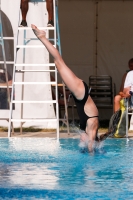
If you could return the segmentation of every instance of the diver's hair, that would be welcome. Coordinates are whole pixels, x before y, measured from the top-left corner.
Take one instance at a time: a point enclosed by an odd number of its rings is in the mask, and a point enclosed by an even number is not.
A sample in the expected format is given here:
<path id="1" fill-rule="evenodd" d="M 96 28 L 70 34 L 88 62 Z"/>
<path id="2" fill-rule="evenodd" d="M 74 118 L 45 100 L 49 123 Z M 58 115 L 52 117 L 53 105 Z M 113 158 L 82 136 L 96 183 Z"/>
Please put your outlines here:
<path id="1" fill-rule="evenodd" d="M 133 58 L 131 58 L 128 62 L 128 67 L 132 62 L 133 64 Z"/>

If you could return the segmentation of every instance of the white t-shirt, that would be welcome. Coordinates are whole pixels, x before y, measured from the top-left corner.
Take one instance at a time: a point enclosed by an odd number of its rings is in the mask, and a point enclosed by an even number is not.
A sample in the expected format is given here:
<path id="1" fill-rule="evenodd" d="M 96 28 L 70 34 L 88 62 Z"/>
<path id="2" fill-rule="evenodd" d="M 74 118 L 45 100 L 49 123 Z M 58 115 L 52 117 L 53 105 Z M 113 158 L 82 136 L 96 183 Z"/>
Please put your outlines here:
<path id="1" fill-rule="evenodd" d="M 124 87 L 124 88 L 131 87 L 131 89 L 129 90 L 133 91 L 133 71 L 129 71 L 131 72 L 128 72 L 125 80 Z"/>

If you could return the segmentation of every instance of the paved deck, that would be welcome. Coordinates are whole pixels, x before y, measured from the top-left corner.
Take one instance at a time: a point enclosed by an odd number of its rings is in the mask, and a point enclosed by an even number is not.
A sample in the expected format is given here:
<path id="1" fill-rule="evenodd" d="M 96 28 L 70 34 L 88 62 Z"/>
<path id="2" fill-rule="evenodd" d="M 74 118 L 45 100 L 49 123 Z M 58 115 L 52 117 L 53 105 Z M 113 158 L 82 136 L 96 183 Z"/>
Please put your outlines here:
<path id="1" fill-rule="evenodd" d="M 23 132 L 22 134 L 16 132 L 10 136 L 13 137 L 45 137 L 56 138 L 57 136 L 58 135 L 54 132 Z M 71 134 L 65 133 L 60 133 L 60 138 L 79 138 L 79 134 L 75 133 L 69 133 Z M 0 132 L 0 137 L 8 137 L 8 133 L 6 132 Z"/>
<path id="2" fill-rule="evenodd" d="M 45 137 L 56 138 L 57 136 L 56 132 L 45 132 L 40 131 L 36 132 L 23 132 L 21 135 L 20 132 L 16 132 L 11 135 L 11 137 Z M 69 133 L 60 132 L 60 138 L 79 138 L 79 133 L 71 133 L 67 134 Z M 6 132 L 1 131 L 0 133 L 0 137 L 8 137 L 8 133 Z M 131 132 L 130 130 L 128 134 L 129 138 L 133 138 L 133 129 Z M 103 131 L 99 132 L 99 134 L 105 133 L 107 131 L 101 130 Z"/>

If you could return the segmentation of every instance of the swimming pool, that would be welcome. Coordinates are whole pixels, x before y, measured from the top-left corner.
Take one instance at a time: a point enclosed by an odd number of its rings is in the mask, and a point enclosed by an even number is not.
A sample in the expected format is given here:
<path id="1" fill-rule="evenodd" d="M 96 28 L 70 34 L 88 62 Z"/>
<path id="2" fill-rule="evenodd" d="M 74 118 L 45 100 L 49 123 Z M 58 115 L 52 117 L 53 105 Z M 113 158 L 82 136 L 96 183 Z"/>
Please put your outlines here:
<path id="1" fill-rule="evenodd" d="M 42 138 L 0 138 L 0 199 L 42 199 L 51 200 L 55 199 L 76 200 L 84 199 L 98 200 L 100 199 L 105 200 L 109 199 L 113 200 L 124 199 L 133 199 L 133 140 L 131 140 L 127 143 L 125 139 L 107 139 L 104 143 L 102 149 L 96 151 L 93 155 L 86 153 L 81 153 L 78 145 L 79 141 L 78 139 L 60 139 L 59 142 L 54 139 Z"/>

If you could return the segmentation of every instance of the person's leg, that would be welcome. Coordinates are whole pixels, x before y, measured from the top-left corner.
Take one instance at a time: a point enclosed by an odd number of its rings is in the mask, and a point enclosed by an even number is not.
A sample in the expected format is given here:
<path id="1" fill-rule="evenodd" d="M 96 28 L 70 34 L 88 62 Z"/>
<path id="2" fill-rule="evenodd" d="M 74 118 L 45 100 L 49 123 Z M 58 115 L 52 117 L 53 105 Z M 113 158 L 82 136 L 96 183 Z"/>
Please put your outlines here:
<path id="1" fill-rule="evenodd" d="M 95 138 L 96 139 L 99 126 L 99 120 L 98 116 L 99 116 L 98 110 L 94 102 L 90 96 L 89 96 L 87 101 L 84 107 L 84 110 L 87 116 L 88 116 L 93 118 L 89 118 L 87 121 L 86 129 L 86 133 L 88 137 L 88 147 L 89 151 L 93 151 L 95 143 L 94 145 Z"/>
<path id="2" fill-rule="evenodd" d="M 29 0 L 21 0 L 21 5 L 20 9 L 21 7 L 22 19 L 21 26 L 27 26 L 26 17 L 28 11 L 29 5 L 28 7 Z"/>
<path id="3" fill-rule="evenodd" d="M 47 40 L 45 36 L 45 32 L 41 30 L 39 30 L 36 26 L 32 25 L 32 28 L 35 34 L 39 39 L 45 46 L 51 55 L 53 56 L 55 64 L 59 72 L 62 79 L 68 88 L 74 95 L 77 99 L 83 99 L 85 92 L 84 84 L 83 84 L 82 80 L 77 77 L 67 66 L 64 62 L 57 49 Z"/>
<path id="4" fill-rule="evenodd" d="M 46 6 L 48 13 L 48 26 L 54 26 L 53 19 L 53 0 L 46 0 Z"/>
<path id="5" fill-rule="evenodd" d="M 114 112 L 118 111 L 120 108 L 120 100 L 123 98 L 119 95 L 116 95 L 114 98 Z"/>
<path id="6" fill-rule="evenodd" d="M 35 34 L 38 38 L 45 46 L 51 55 L 53 56 L 55 64 L 59 72 L 62 79 L 71 92 L 72 92 L 77 99 L 83 99 L 85 94 L 85 88 L 82 80 L 77 77 L 67 66 L 64 62 L 61 56 L 56 48 L 46 39 L 46 35 L 44 31 L 38 29 L 36 26 L 32 25 L 31 26 Z M 94 146 L 94 142 L 97 135 L 98 125 L 98 117 L 94 117 L 96 118 L 91 118 L 87 120 L 86 129 L 86 133 L 84 134 L 87 134 L 85 138 L 86 141 L 87 137 L 89 139 L 88 148 L 90 152 L 93 151 Z M 90 96 L 89 96 L 84 108 L 86 114 L 91 117 L 93 116 L 97 116 L 98 115 L 98 111 L 93 101 Z M 89 108 L 86 108 L 87 107 Z M 81 139 L 82 141 L 82 138 Z"/>

